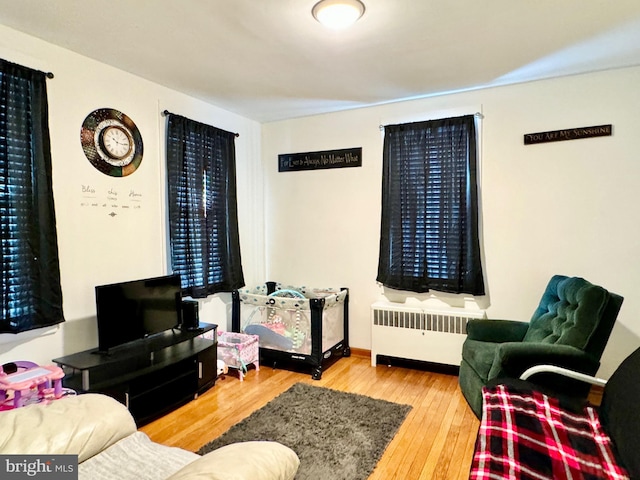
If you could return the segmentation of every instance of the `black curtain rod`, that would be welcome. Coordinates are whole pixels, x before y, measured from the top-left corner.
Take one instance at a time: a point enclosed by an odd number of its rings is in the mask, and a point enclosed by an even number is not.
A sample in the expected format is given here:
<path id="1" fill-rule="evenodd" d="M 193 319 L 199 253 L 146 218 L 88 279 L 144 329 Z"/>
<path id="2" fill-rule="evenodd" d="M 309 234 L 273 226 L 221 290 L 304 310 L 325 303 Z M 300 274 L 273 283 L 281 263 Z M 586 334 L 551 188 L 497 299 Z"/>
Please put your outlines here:
<path id="1" fill-rule="evenodd" d="M 166 116 L 171 114 L 172 115 L 177 115 L 175 114 L 174 114 L 165 109 L 165 110 L 161 112 L 162 116 Z M 239 137 L 241 135 L 238 133 L 234 133 L 235 137 Z"/>
<path id="2" fill-rule="evenodd" d="M 6 60 L 0 58 L 0 62 L 11 65 L 14 65 L 21 68 L 25 68 L 35 72 L 44 73 L 47 78 L 52 79 L 54 78 L 54 74 L 51 72 L 43 72 L 39 70 L 26 66 Z"/>
<path id="3" fill-rule="evenodd" d="M 473 114 L 475 118 L 483 119 L 484 117 L 483 113 L 477 112 Z M 379 125 L 379 129 L 382 131 L 384 131 L 385 126 L 383 125 Z"/>

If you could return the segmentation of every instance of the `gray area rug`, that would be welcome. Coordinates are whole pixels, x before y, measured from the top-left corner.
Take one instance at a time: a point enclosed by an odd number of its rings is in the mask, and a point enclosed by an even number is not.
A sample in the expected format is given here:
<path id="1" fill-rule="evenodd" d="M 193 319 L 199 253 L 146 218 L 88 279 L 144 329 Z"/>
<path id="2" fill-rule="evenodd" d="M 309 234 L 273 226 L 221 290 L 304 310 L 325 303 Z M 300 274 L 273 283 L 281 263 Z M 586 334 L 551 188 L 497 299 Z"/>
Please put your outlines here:
<path id="1" fill-rule="evenodd" d="M 263 407 L 232 427 L 224 434 L 201 448 L 197 453 L 203 454 L 230 443 L 255 440 L 277 441 L 293 449 L 300 457 L 300 467 L 295 480 L 364 480 L 368 478 L 391 440 L 411 409 L 411 406 L 398 404 L 365 396 L 297 383 Z"/>

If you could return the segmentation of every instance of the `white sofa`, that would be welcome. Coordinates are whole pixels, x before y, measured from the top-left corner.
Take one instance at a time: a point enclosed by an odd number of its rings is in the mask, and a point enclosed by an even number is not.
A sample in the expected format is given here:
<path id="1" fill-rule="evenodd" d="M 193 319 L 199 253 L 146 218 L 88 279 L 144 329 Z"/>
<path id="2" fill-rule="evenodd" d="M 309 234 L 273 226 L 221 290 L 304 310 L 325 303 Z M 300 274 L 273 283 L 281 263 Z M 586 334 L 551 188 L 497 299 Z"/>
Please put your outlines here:
<path id="1" fill-rule="evenodd" d="M 0 413 L 0 454 L 78 454 L 79 478 L 89 480 L 160 480 L 164 479 L 179 480 L 191 479 L 226 480 L 293 480 L 299 465 L 299 460 L 295 452 L 283 445 L 273 442 L 247 442 L 228 445 L 202 456 L 178 448 L 165 446 L 151 441 L 145 433 L 137 431 L 135 423 L 126 407 L 110 397 L 96 394 L 87 394 L 60 399 L 48 404 L 36 404 Z"/>

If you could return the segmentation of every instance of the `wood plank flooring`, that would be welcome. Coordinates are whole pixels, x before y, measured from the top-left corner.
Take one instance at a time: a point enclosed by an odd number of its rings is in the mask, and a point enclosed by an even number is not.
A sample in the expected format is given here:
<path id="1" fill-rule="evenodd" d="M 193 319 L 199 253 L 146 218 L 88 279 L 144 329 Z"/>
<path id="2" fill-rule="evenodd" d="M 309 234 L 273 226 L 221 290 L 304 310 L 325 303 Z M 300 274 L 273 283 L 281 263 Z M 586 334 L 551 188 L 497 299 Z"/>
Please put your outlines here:
<path id="1" fill-rule="evenodd" d="M 262 366 L 259 371 L 250 369 L 242 383 L 234 372 L 217 381 L 215 386 L 197 399 L 140 429 L 157 442 L 195 451 L 265 404 L 297 382 L 301 382 L 411 405 L 412 409 L 368 480 L 467 479 L 479 422 L 466 403 L 459 389 L 457 376 L 392 366 L 371 367 L 368 352 L 354 350 L 351 357 L 341 359 L 325 371 L 321 380 L 315 382 L 307 373 L 299 373 Z"/>

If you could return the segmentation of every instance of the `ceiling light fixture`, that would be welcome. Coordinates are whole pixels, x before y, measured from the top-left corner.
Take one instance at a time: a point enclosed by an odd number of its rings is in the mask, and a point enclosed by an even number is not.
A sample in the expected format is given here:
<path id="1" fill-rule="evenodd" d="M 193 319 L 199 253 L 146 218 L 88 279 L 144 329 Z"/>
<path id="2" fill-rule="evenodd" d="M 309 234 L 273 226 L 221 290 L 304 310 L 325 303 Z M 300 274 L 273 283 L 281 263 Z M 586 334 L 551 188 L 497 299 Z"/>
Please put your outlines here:
<path id="1" fill-rule="evenodd" d="M 364 4 L 359 0 L 321 0 L 312 8 L 312 14 L 320 23 L 328 28 L 335 29 L 343 29 L 353 24 L 364 14 L 365 8 Z"/>

